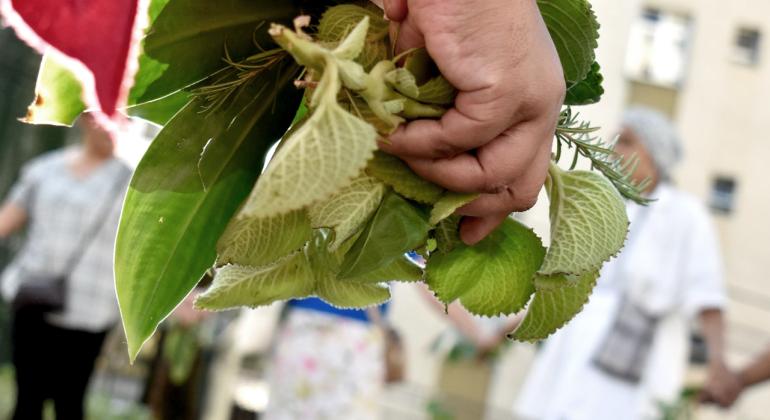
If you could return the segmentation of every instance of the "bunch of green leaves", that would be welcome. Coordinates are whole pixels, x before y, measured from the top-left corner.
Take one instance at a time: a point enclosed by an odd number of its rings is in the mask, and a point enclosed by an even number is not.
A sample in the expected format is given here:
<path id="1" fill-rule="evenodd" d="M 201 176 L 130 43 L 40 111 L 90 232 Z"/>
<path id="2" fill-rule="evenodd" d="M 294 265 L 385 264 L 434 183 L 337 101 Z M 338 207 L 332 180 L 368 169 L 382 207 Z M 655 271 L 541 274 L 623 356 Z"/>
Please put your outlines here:
<path id="1" fill-rule="evenodd" d="M 558 149 L 573 147 L 601 173 L 560 169 L 556 155 L 546 185 L 550 200 L 551 236 L 548 250 L 533 231 L 512 218 L 473 248 L 459 241 L 457 210 L 476 196 L 453 193 L 420 178 L 400 159 L 377 151 L 377 142 L 403 122 L 419 118 L 439 118 L 454 102 L 455 90 L 440 74 L 423 48 L 394 57 L 382 11 L 360 1 L 242 0 L 214 3 L 204 0 L 152 0 L 147 34 L 127 112 L 165 125 L 136 170 L 126 197 L 116 247 L 115 267 L 118 297 L 131 358 L 212 265 L 215 275 L 212 286 L 196 300 L 197 307 L 212 310 L 266 305 L 278 300 L 317 296 L 338 307 L 362 308 L 387 301 L 390 281 L 425 282 L 443 303 L 459 300 L 471 312 L 485 316 L 516 313 L 529 305 L 528 315 L 513 336 L 523 340 L 542 339 L 569 321 L 585 304 L 601 266 L 622 247 L 628 225 L 621 196 L 638 197 L 638 187 L 627 180 L 627 168 L 615 164 L 609 147 L 589 137 L 593 131 L 566 108 L 556 134 Z M 599 27 L 587 0 L 538 0 L 538 4 L 560 56 L 568 88 L 565 106 L 587 105 L 600 100 L 602 78 L 593 56 Z M 45 61 L 37 90 L 46 92 L 46 98 L 33 108 L 32 121 L 70 124 L 80 111 L 77 81 L 53 62 Z M 427 267 L 418 267 L 403 255 L 414 250 L 427 257 Z M 263 173 L 267 152 L 280 139 L 277 149 Z"/>
<path id="2" fill-rule="evenodd" d="M 606 177 L 589 171 L 565 171 L 553 163 L 546 186 L 551 202 L 551 244 L 547 251 L 533 231 L 511 218 L 478 245 L 468 246 L 456 239 L 459 219 L 452 214 L 477 196 L 449 192 L 416 176 L 400 159 L 377 151 L 376 140 L 409 119 L 440 117 L 453 102 L 455 90 L 435 69 L 424 49 L 410 52 L 401 57 L 387 56 L 387 22 L 363 8 L 347 5 L 331 8 L 320 21 L 316 34 L 306 33 L 307 20 L 297 19 L 294 30 L 275 24 L 269 30 L 275 41 L 305 69 L 305 77 L 298 85 L 305 87 L 309 113 L 296 122 L 218 244 L 217 272 L 212 287 L 195 302 L 199 308 L 216 310 L 242 306 L 261 306 L 283 299 L 318 296 L 335 306 L 361 308 L 382 303 L 389 298 L 387 282 L 423 280 L 443 303 L 459 300 L 471 313 L 486 316 L 506 315 L 521 311 L 531 301 L 528 315 L 515 336 L 526 341 L 542 338 L 569 320 L 585 304 L 602 264 L 621 249 L 628 225 L 620 193 Z M 575 62 L 566 74 L 585 84 L 597 67 Z M 404 252 L 420 249 L 428 258 L 424 272 L 404 259 Z M 568 130 L 570 121 L 564 121 L 559 130 Z M 581 100 L 576 92 L 571 100 Z"/>

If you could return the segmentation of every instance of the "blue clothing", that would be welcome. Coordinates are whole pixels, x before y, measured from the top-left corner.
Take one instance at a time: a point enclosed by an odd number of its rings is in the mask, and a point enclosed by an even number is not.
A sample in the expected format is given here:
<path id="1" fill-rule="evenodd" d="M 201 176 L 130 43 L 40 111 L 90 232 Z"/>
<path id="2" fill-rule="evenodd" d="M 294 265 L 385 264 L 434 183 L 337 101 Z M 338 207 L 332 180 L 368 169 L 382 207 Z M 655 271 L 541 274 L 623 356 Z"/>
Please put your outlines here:
<path id="1" fill-rule="evenodd" d="M 342 309 L 331 306 L 319 298 L 314 297 L 298 300 L 292 300 L 288 302 L 288 307 L 292 309 L 299 309 L 310 310 L 327 313 L 367 323 L 371 322 L 366 311 L 367 310 L 355 309 Z M 384 317 L 386 315 L 389 303 L 385 303 L 379 307 L 381 313 Z"/>

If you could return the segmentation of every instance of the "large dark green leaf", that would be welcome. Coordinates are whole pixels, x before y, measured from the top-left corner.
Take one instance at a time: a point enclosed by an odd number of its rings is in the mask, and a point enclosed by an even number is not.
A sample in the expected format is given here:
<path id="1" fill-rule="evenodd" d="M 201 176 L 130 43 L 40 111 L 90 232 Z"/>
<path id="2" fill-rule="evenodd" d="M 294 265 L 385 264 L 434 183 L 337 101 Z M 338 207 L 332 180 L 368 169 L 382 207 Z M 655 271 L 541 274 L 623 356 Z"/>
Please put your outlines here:
<path id="1" fill-rule="evenodd" d="M 425 243 L 430 227 L 427 214 L 392 191 L 387 193 L 374 215 L 345 257 L 341 266 L 339 277 L 343 279 L 350 279 L 364 276 L 369 273 L 385 266 L 402 257 L 404 253 L 414 249 Z"/>
<path id="2" fill-rule="evenodd" d="M 568 87 L 583 80 L 588 73 L 595 58 L 594 50 L 597 46 L 599 24 L 592 10 L 590 3 L 586 0 L 538 0 L 537 3 L 546 25 L 553 40 L 560 58 Z"/>
<path id="3" fill-rule="evenodd" d="M 599 64 L 595 62 L 592 66 L 590 71 L 582 81 L 572 86 L 567 90 L 565 100 L 565 105 L 587 105 L 599 102 L 604 92 L 602 84 L 603 78 Z"/>
<path id="4" fill-rule="evenodd" d="M 140 62 L 140 70 L 136 77 L 137 85 L 131 95 L 132 102 L 139 103 L 162 97 L 202 79 L 227 65 L 222 60 L 226 49 L 232 59 L 240 60 L 259 51 L 257 44 L 265 48 L 273 44 L 267 32 L 270 22 L 288 23 L 301 12 L 293 1 L 281 0 L 170 0 L 161 11 L 144 41 L 144 56 Z"/>
<path id="5" fill-rule="evenodd" d="M 211 112 L 203 112 L 200 100 L 195 100 L 176 115 L 166 126 L 149 149 L 133 177 L 125 202 L 116 245 L 115 268 L 118 294 L 130 355 L 134 358 L 144 342 L 161 322 L 192 288 L 215 259 L 215 245 L 233 214 L 251 189 L 261 170 L 266 151 L 288 126 L 299 103 L 300 95 L 293 85 L 296 67 L 272 68 L 247 84 L 229 104 Z"/>

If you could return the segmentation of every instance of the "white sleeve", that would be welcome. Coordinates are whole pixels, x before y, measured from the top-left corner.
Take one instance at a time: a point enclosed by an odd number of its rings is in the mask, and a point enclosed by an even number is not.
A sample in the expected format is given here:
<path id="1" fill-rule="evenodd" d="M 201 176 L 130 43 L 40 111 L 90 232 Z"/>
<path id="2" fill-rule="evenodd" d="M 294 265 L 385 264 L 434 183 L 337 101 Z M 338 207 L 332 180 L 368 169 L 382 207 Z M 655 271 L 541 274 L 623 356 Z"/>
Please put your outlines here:
<path id="1" fill-rule="evenodd" d="M 723 275 L 722 258 L 716 232 L 707 212 L 702 206 L 692 206 L 690 217 L 691 224 L 688 237 L 685 242 L 685 248 L 683 254 L 683 269 L 681 275 L 683 275 L 683 309 L 686 315 L 692 318 L 696 316 L 705 309 L 722 309 L 726 303 L 726 299 Z"/>

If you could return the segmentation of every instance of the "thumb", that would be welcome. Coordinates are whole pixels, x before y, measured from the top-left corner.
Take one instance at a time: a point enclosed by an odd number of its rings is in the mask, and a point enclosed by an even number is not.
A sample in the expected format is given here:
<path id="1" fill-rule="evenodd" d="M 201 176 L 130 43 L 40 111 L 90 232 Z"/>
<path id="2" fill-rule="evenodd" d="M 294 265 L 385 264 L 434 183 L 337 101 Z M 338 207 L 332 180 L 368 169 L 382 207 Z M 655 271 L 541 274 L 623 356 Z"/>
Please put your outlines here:
<path id="1" fill-rule="evenodd" d="M 387 16 L 390 20 L 397 22 L 401 22 L 406 18 L 408 10 L 407 4 L 407 0 L 384 0 L 384 9 Z"/>

